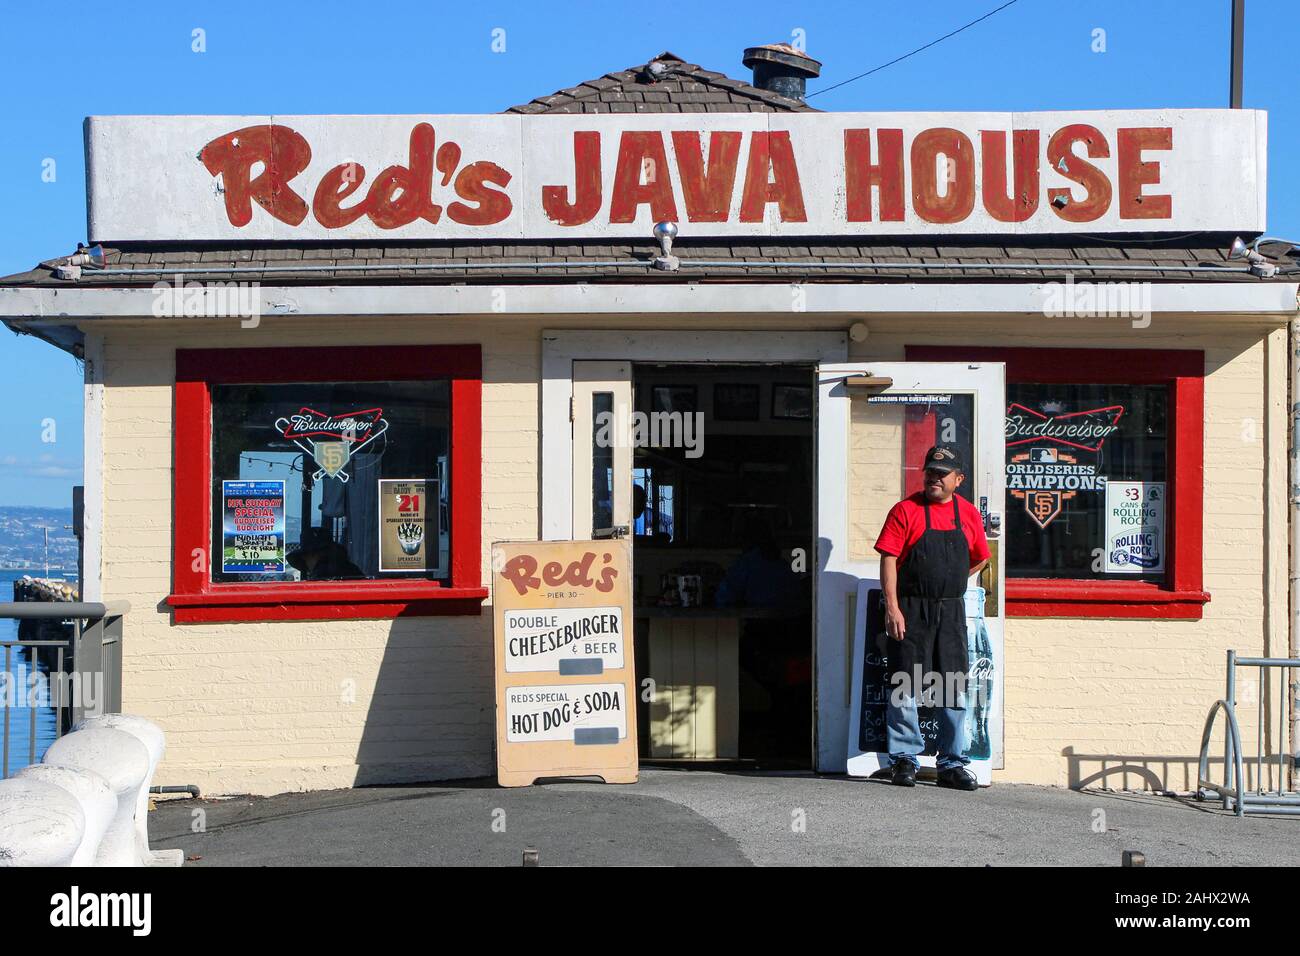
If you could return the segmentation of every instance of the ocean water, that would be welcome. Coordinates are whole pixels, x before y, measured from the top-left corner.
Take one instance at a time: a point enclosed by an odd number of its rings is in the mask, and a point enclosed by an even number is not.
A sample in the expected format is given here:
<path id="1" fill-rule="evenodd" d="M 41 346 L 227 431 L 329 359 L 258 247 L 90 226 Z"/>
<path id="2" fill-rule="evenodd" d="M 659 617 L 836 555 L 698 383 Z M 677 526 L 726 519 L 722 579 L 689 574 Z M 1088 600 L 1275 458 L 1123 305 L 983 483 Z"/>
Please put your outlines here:
<path id="1" fill-rule="evenodd" d="M 0 668 L 4 673 L 0 680 L 0 738 L 7 732 L 8 750 L 8 767 L 3 766 L 3 739 L 0 739 L 0 776 L 12 775 L 31 762 L 31 737 L 34 724 L 36 742 L 35 763 L 39 761 L 56 735 L 55 712 L 43 699 L 36 700 L 37 707 L 30 707 L 33 673 L 47 688 L 51 669 L 57 662 L 57 648 L 41 649 L 36 655 L 34 671 L 32 649 L 9 648 L 6 663 L 4 649 L 0 649 Z M 31 572 L 0 569 L 0 601 L 13 600 L 13 583 Z M 11 618 L 0 618 L 0 640 L 16 640 L 18 636 L 18 622 Z M 51 569 L 50 577 L 75 580 L 75 571 L 67 572 Z M 45 576 L 42 568 L 32 576 Z"/>

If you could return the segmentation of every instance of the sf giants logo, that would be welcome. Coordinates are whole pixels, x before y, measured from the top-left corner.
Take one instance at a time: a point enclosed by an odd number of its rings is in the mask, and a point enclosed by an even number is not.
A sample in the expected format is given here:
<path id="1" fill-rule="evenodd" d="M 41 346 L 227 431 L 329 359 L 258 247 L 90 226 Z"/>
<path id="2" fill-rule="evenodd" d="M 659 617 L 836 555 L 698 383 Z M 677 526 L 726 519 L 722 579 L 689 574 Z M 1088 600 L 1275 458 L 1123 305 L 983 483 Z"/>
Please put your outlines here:
<path id="1" fill-rule="evenodd" d="M 583 588 L 595 588 L 598 592 L 606 593 L 612 590 L 619 572 L 614 566 L 602 567 L 593 578 L 593 570 L 597 557 L 596 553 L 587 551 L 581 559 L 571 562 L 567 566 L 558 561 L 547 562 L 544 566 L 535 556 L 526 554 L 518 555 L 507 562 L 501 572 L 502 577 L 513 585 L 518 595 L 524 595 L 545 585 L 551 587 L 566 585 Z M 601 556 L 603 565 L 609 565 L 614 558 L 608 551 Z"/>
<path id="2" fill-rule="evenodd" d="M 1024 501 L 1026 511 L 1038 526 L 1044 529 L 1061 514 L 1065 501 L 1078 495 L 1076 490 L 1011 489 L 1011 494 Z M 1011 458 L 1011 464 L 1030 462 L 1041 465 L 1056 464 L 1076 464 L 1078 459 L 1053 448 L 1035 448 L 1028 452 L 1016 455 Z"/>
<path id="3" fill-rule="evenodd" d="M 1025 499 L 1026 510 L 1040 527 L 1044 528 L 1060 514 L 1063 506 L 1062 497 L 1063 493 L 1054 491 L 1028 491 L 1022 493 Z"/>

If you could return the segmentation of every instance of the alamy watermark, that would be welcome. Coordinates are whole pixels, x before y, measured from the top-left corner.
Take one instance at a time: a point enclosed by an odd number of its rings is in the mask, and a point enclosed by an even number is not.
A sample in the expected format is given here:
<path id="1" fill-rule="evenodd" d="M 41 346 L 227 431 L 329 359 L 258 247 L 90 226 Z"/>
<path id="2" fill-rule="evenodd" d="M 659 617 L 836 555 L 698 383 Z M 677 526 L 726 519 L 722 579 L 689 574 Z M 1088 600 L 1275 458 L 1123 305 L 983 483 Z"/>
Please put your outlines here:
<path id="1" fill-rule="evenodd" d="M 608 448 L 627 444 L 640 448 L 683 448 L 687 459 L 701 458 L 704 448 L 704 415 L 700 412 L 635 412 L 599 412 L 594 419 L 595 430 L 594 441 L 597 447 Z"/>
<path id="2" fill-rule="evenodd" d="M 183 274 L 178 274 L 171 284 L 161 280 L 153 285 L 154 300 L 151 313 L 158 318 L 240 318 L 242 328 L 255 328 L 260 324 L 261 314 L 260 282 L 183 282 Z"/>
<path id="3" fill-rule="evenodd" d="M 961 709 L 968 707 L 987 708 L 990 703 L 992 679 L 992 662 L 987 658 L 980 658 L 968 672 L 959 671 L 947 672 L 929 670 L 923 671 L 918 663 L 911 672 L 896 672 L 889 677 L 893 688 L 890 693 L 889 703 L 897 709 L 914 703 L 918 707 L 937 707 Z"/>
<path id="4" fill-rule="evenodd" d="M 52 678 L 42 671 L 21 663 L 11 671 L 0 672 L 0 708 L 40 710 L 50 709 L 56 706 L 71 707 L 95 714 L 100 713 L 105 699 L 103 673 L 84 675 L 79 672 L 53 674 Z"/>
<path id="5" fill-rule="evenodd" d="M 1043 289 L 1044 298 L 1043 313 L 1050 317 L 1108 318 L 1129 318 L 1133 328 L 1147 328 L 1151 323 L 1151 282 L 1076 282 L 1072 274 L 1067 274 L 1065 281 L 1045 283 Z"/>

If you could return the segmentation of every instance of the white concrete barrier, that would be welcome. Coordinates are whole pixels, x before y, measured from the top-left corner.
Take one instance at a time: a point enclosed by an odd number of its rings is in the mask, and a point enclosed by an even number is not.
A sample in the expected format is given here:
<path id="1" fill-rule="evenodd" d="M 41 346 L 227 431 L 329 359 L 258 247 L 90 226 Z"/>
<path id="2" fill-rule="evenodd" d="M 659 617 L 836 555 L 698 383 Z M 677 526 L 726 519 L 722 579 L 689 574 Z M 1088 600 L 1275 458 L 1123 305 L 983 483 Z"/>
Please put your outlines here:
<path id="1" fill-rule="evenodd" d="M 181 849 L 151 851 L 147 829 L 149 795 L 148 790 L 165 750 L 165 735 L 160 727 L 145 718 L 128 714 L 104 714 L 85 718 L 73 728 L 73 733 L 90 728 L 107 728 L 127 733 L 139 740 L 149 753 L 149 764 L 147 776 L 136 797 L 135 820 L 135 837 L 137 852 L 144 866 L 182 866 L 184 854 Z"/>
<path id="2" fill-rule="evenodd" d="M 48 748 L 42 763 L 25 768 L 14 779 L 0 781 L 0 866 L 182 866 L 183 850 L 150 851 L 148 836 L 149 787 L 165 749 L 165 735 L 157 725 L 140 716 L 112 714 L 86 718 Z"/>
<path id="3" fill-rule="evenodd" d="M 80 847 L 85 833 L 86 819 L 80 802 L 70 793 L 55 784 L 29 778 L 16 777 L 0 781 L 0 867 L 70 866 Z"/>
<path id="4" fill-rule="evenodd" d="M 41 764 L 35 764 L 22 769 L 14 779 L 34 781 L 59 787 L 78 801 L 85 819 L 84 834 L 76 852 L 68 865 L 75 866 L 93 866 L 103 838 L 117 811 L 118 801 L 108 781 L 100 774 L 92 770 Z"/>
<path id="5" fill-rule="evenodd" d="M 148 748 L 135 737 L 123 731 L 105 727 L 90 727 L 62 736 L 48 748 L 43 762 L 49 765 L 96 772 L 106 779 L 117 801 L 116 811 L 105 832 L 95 856 L 95 865 L 132 867 L 148 865 L 148 861 L 141 857 L 136 845 L 135 818 L 140 788 L 148 789 L 150 760 Z"/>

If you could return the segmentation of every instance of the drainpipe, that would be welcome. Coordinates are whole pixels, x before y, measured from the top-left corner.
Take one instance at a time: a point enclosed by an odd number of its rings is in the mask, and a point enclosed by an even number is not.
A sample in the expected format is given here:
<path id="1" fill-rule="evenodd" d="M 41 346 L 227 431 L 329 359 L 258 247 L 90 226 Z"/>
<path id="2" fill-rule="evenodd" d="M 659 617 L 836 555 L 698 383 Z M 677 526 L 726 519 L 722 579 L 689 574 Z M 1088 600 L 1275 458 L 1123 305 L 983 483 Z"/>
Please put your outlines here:
<path id="1" fill-rule="evenodd" d="M 1300 319 L 1293 319 L 1289 324 L 1289 373 L 1291 424 L 1289 459 L 1290 520 L 1289 529 L 1289 631 L 1288 656 L 1293 659 L 1300 657 Z M 1300 767 L 1300 668 L 1287 668 L 1291 679 L 1290 690 L 1292 769 L 1292 790 L 1297 786 L 1297 771 Z"/>

